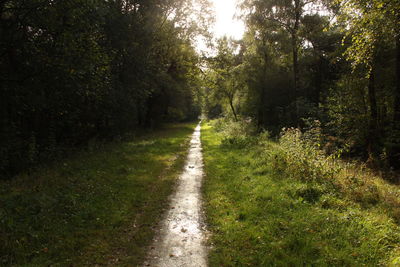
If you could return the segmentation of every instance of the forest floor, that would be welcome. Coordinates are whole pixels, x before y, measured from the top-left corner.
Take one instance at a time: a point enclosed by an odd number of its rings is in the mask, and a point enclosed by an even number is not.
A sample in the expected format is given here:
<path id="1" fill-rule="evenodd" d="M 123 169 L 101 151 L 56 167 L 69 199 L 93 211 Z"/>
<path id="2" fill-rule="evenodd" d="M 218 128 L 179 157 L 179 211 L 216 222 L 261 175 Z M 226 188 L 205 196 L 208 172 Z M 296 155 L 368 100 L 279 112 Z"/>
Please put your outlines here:
<path id="1" fill-rule="evenodd" d="M 396 211 L 398 206 L 393 201 L 399 198 L 400 188 L 388 184 L 378 178 L 362 180 L 355 176 L 350 176 L 349 184 L 341 187 L 339 177 L 333 177 L 329 180 L 309 180 L 303 174 L 298 179 L 291 175 L 286 163 L 279 161 L 284 148 L 279 143 L 271 141 L 242 143 L 235 144 L 224 141 L 224 133 L 218 132 L 210 123 L 202 126 L 202 138 L 205 179 L 203 189 L 211 247 L 209 254 L 209 266 L 396 266 L 400 265 L 400 231 L 397 213 L 390 214 L 389 210 Z M 374 194 L 369 192 L 373 189 Z"/>
<path id="2" fill-rule="evenodd" d="M 170 203 L 170 208 L 168 212 L 160 225 L 159 233 L 155 238 L 153 246 L 151 246 L 148 261 L 145 262 L 144 266 L 171 267 L 185 266 L 188 267 L 203 267 L 207 266 L 207 250 L 205 246 L 205 226 L 202 211 L 202 206 L 201 189 L 203 177 L 203 166 L 202 151 L 200 137 L 200 123 L 196 128 L 191 141 L 189 151 L 183 172 L 180 176 L 176 192 L 172 195 Z"/>
<path id="3" fill-rule="evenodd" d="M 54 164 L 19 176 L 12 180 L 0 182 L 0 266 L 139 266 L 144 260 L 157 228 L 163 210 L 167 208 L 169 196 L 173 193 L 179 175 L 182 171 L 195 124 L 170 124 L 157 131 L 140 136 L 94 148 L 90 151 L 81 152 Z"/>

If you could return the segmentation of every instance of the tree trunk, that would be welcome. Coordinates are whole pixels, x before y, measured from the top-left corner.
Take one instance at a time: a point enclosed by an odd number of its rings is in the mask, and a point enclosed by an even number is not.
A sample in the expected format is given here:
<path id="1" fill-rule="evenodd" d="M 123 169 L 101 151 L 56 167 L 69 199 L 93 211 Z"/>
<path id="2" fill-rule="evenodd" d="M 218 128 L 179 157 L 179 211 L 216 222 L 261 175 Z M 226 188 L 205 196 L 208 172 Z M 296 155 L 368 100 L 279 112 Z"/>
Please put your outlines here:
<path id="1" fill-rule="evenodd" d="M 293 77 L 294 81 L 293 96 L 293 100 L 295 103 L 295 113 L 294 120 L 296 124 L 298 123 L 299 109 L 297 102 L 297 99 L 299 91 L 299 74 L 298 53 L 298 39 L 297 41 L 300 21 L 300 12 L 301 14 L 300 0 L 296 0 L 294 1 L 295 5 L 295 19 L 294 24 L 291 35 L 292 42 L 292 46 L 293 68 Z"/>
<path id="2" fill-rule="evenodd" d="M 400 128 L 400 33 L 396 37 L 396 71 L 395 69 L 396 77 L 396 86 L 394 94 L 394 111 L 391 132 L 392 139 L 395 140 L 390 149 L 390 159 L 391 165 L 396 168 L 400 168 L 400 142 L 399 138 Z"/>
<path id="3" fill-rule="evenodd" d="M 267 68 L 268 58 L 268 54 L 266 48 L 267 50 L 265 39 L 263 44 L 264 46 L 264 55 L 263 74 L 263 82 L 261 88 L 260 96 L 260 100 L 258 108 L 258 130 L 260 130 L 262 126 L 264 126 L 265 121 L 264 114 L 265 89 L 266 81 Z"/>
<path id="4" fill-rule="evenodd" d="M 233 105 L 233 99 L 229 99 L 229 103 L 233 114 L 234 116 L 235 122 L 237 122 L 238 121 L 236 112 Z"/>
<path id="5" fill-rule="evenodd" d="M 400 123 L 400 34 L 398 34 L 396 38 L 396 54 L 397 52 L 396 59 L 396 87 L 394 107 L 394 123 Z"/>
<path id="6" fill-rule="evenodd" d="M 316 79 L 316 86 L 315 91 L 313 97 L 316 104 L 320 103 L 320 97 L 322 89 L 323 83 L 323 69 L 324 59 L 322 55 L 318 55 L 318 71 Z"/>
<path id="7" fill-rule="evenodd" d="M 376 151 L 376 145 L 379 138 L 378 124 L 378 120 L 377 103 L 376 96 L 375 79 L 374 66 L 373 66 L 369 77 L 368 90 L 368 95 L 370 110 L 370 119 L 369 124 L 368 141 L 367 139 L 368 145 L 368 153 L 371 161 L 373 155 Z"/>
<path id="8" fill-rule="evenodd" d="M 260 128 L 263 127 L 265 123 L 265 114 L 264 110 L 265 106 L 264 107 L 265 91 L 265 85 L 263 84 L 261 88 L 260 97 L 260 102 L 258 108 L 258 129 L 262 129 Z"/>

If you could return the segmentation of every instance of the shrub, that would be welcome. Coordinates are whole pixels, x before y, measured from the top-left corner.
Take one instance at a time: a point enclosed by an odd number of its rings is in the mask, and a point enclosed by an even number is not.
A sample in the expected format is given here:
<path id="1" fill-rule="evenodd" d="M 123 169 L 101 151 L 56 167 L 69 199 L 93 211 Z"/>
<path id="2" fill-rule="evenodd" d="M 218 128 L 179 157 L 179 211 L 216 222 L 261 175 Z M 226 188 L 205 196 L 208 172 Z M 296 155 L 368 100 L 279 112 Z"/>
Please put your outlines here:
<path id="1" fill-rule="evenodd" d="M 303 134 L 298 128 L 289 128 L 287 129 L 283 129 L 279 142 L 283 152 L 280 156 L 284 158 L 278 159 L 285 161 L 287 166 L 287 172 L 291 177 L 305 181 L 326 181 L 332 179 L 334 175 L 340 171 L 341 167 L 334 159 L 335 156 L 327 156 L 321 148 L 320 150 L 321 145 L 317 140 L 321 139 L 317 137 L 321 134 L 314 129 L 313 129 Z"/>
<path id="2" fill-rule="evenodd" d="M 221 118 L 216 120 L 212 121 L 212 124 L 216 131 L 220 133 L 223 137 L 221 141 L 221 146 L 233 146 L 239 148 L 243 148 L 253 144 L 257 142 L 256 132 L 256 128 L 250 119 L 245 120 L 233 121 L 225 118 Z"/>
<path id="3" fill-rule="evenodd" d="M 389 184 L 380 177 L 375 174 L 363 164 L 357 163 L 346 162 L 340 159 L 340 153 L 328 155 L 322 147 L 319 140 L 324 139 L 318 129 L 313 128 L 303 133 L 298 128 L 290 128 L 282 130 L 278 144 L 273 145 L 273 148 L 267 147 L 264 154 L 267 160 L 272 166 L 273 171 L 280 174 L 280 177 L 286 177 L 299 180 L 313 186 L 317 183 L 324 187 L 334 194 L 338 194 L 342 198 L 359 203 L 363 206 L 377 206 L 398 222 L 400 222 L 400 191 L 397 186 Z M 311 203 L 321 195 L 309 186 L 303 190 L 296 193 Z M 268 142 L 263 138 L 259 138 L 259 145 L 264 146 Z M 332 205 L 324 197 L 327 206 Z"/>

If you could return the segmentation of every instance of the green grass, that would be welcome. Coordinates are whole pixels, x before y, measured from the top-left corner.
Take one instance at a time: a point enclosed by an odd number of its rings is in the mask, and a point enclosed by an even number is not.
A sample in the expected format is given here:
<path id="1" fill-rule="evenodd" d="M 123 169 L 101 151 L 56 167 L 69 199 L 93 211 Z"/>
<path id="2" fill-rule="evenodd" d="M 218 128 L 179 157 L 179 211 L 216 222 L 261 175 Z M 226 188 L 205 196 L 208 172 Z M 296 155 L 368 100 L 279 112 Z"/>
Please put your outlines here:
<path id="1" fill-rule="evenodd" d="M 206 175 L 204 187 L 206 213 L 211 235 L 211 249 L 209 257 L 210 266 L 375 266 L 379 265 L 394 266 L 400 263 L 400 229 L 395 217 L 382 208 L 389 203 L 382 196 L 369 203 L 366 197 L 358 201 L 351 190 L 340 186 L 342 183 L 331 180 L 322 181 L 318 179 L 303 179 L 289 173 L 296 171 L 287 167 L 288 163 L 280 162 L 282 148 L 280 144 L 269 141 L 262 144 L 253 141 L 236 144 L 226 141 L 227 139 L 209 125 L 204 125 L 202 131 L 202 137 Z M 378 181 L 383 187 L 387 186 L 398 199 L 399 188 L 387 185 L 382 181 Z M 369 184 L 359 187 L 362 191 Z M 301 173 L 302 169 L 295 170 Z"/>
<path id="2" fill-rule="evenodd" d="M 154 228 L 168 202 L 167 199 L 181 170 L 194 124 L 170 124 L 164 129 L 135 139 L 106 145 L 91 152 L 83 152 L 51 166 L 17 177 L 11 181 L 0 183 L 0 265 L 15 266 L 46 266 L 50 265 L 65 266 L 93 266 L 97 264 L 104 264 L 124 266 L 135 266 L 141 263 L 154 233 Z"/>

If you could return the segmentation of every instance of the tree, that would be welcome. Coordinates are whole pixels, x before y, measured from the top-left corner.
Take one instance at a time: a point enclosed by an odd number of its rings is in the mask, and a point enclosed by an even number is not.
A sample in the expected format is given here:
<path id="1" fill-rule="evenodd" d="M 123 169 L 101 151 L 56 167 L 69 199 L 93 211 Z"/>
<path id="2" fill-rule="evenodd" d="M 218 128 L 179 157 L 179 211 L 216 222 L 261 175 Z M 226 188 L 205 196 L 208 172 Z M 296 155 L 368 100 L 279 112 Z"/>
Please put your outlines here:
<path id="1" fill-rule="evenodd" d="M 229 107 L 236 122 L 238 119 L 238 113 L 235 107 L 234 101 L 241 87 L 240 72 L 240 56 L 234 53 L 234 51 L 239 48 L 234 43 L 229 41 L 225 36 L 217 41 L 217 55 L 209 60 L 209 69 L 208 74 L 210 78 L 214 97 L 221 100 L 226 100 Z"/>
<path id="2" fill-rule="evenodd" d="M 283 1 L 279 0 L 249 0 L 245 1 L 242 1 L 241 8 L 247 11 L 247 18 L 248 24 L 253 25 L 259 29 L 260 34 L 266 34 L 265 29 L 271 32 L 282 30 L 288 33 L 290 37 L 292 60 L 293 81 L 292 102 L 295 103 L 299 94 L 300 88 L 300 83 L 299 52 L 302 42 L 299 35 L 299 30 L 300 32 L 302 18 L 305 13 L 305 7 L 313 2 L 317 2 L 318 1 L 290 0 Z M 298 122 L 298 105 L 295 104 L 294 120 Z"/>
<path id="3" fill-rule="evenodd" d="M 353 68 L 360 67 L 366 67 L 366 76 L 369 80 L 368 89 L 368 95 L 370 110 L 370 123 L 369 146 L 370 154 L 375 152 L 376 143 L 378 132 L 378 112 L 376 90 L 376 63 L 377 55 L 384 46 L 385 43 L 395 43 L 397 52 L 396 65 L 396 69 L 397 84 L 394 93 L 395 98 L 393 110 L 393 125 L 399 124 L 400 120 L 400 66 L 399 60 L 400 11 L 400 3 L 397 1 L 383 0 L 338 0 L 337 2 L 340 6 L 341 13 L 339 17 L 347 26 L 346 38 L 351 39 L 351 43 L 346 50 L 346 56 L 353 64 Z"/>
<path id="4" fill-rule="evenodd" d="M 199 6 L 188 0 L 127 0 L 98 0 L 90 1 L 78 0 L 62 1 L 40 0 L 25 1 L 19 0 L 0 1 L 0 134 L 0 172 L 9 176 L 21 170 L 60 155 L 62 151 L 84 146 L 93 138 L 113 138 L 141 127 L 152 127 L 166 120 L 182 120 L 195 117 L 199 111 L 194 100 L 193 92 L 198 80 L 198 57 L 192 44 L 196 35 L 206 33 L 207 16 L 197 22 L 193 15 L 207 9 L 207 0 L 202 0 Z"/>

